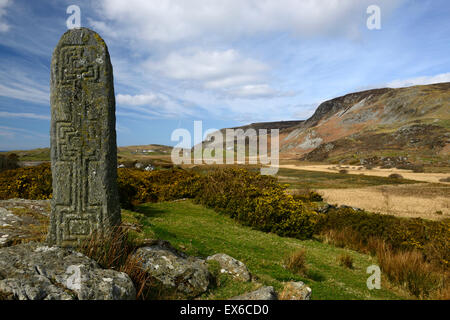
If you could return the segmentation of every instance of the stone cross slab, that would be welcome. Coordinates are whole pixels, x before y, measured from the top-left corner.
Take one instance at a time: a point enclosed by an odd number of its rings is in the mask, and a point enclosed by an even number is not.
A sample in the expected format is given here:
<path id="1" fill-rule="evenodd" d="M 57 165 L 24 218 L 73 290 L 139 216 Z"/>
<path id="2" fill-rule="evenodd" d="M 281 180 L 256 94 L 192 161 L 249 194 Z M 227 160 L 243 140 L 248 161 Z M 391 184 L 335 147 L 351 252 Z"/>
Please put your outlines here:
<path id="1" fill-rule="evenodd" d="M 113 84 L 113 72 L 107 47 L 104 41 L 97 33 L 85 28 L 68 30 L 61 38 L 53 53 L 51 65 L 51 161 L 53 184 L 52 206 L 48 241 L 52 244 L 64 246 L 76 246 L 94 231 L 102 233 L 121 222 L 117 185 L 117 153 L 115 123 L 115 100 Z"/>

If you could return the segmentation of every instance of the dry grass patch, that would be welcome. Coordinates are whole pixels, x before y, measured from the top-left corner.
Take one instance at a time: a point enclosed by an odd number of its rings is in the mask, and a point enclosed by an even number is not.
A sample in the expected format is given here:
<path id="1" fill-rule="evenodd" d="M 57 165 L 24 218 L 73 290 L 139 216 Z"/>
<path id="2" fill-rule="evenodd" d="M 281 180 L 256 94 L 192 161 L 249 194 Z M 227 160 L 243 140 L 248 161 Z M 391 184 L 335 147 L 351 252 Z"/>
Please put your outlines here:
<path id="1" fill-rule="evenodd" d="M 326 231 L 321 234 L 321 236 L 325 243 L 331 244 L 337 247 L 342 248 L 347 248 L 362 252 L 365 252 L 365 247 L 359 234 L 351 228 L 346 228 L 339 230 L 335 229 L 331 229 Z"/>
<path id="2" fill-rule="evenodd" d="M 146 240 L 138 240 L 132 233 L 134 232 L 126 225 L 123 224 L 114 228 L 109 232 L 101 234 L 94 233 L 82 243 L 78 250 L 82 253 L 96 261 L 102 268 L 109 269 L 113 269 L 128 274 L 135 286 L 137 294 L 135 298 L 139 300 L 154 299 L 170 299 L 174 293 L 168 292 L 143 269 L 140 259 L 133 255 L 134 251 L 139 247 L 145 245 Z"/>
<path id="3" fill-rule="evenodd" d="M 395 173 L 401 174 L 405 179 L 427 182 L 432 183 L 438 183 L 440 179 L 445 178 L 449 175 L 445 173 L 423 172 L 413 172 L 412 170 L 396 169 L 397 168 L 384 169 L 377 167 L 366 167 L 358 166 L 354 168 L 348 169 L 348 174 L 364 174 L 369 176 L 388 177 L 390 174 Z M 336 167 L 332 167 L 328 164 L 312 165 L 299 165 L 287 164 L 285 165 L 280 165 L 280 168 L 285 168 L 289 169 L 302 170 L 335 173 L 342 168 Z"/>
<path id="4" fill-rule="evenodd" d="M 307 271 L 306 262 L 306 250 L 304 249 L 300 249 L 286 256 L 284 260 L 284 264 L 285 268 L 292 272 L 296 274 L 303 275 L 305 275 Z"/>
<path id="5" fill-rule="evenodd" d="M 345 267 L 349 269 L 353 269 L 353 257 L 348 254 L 343 254 L 339 256 L 338 259 L 340 265 Z"/>
<path id="6" fill-rule="evenodd" d="M 404 287 L 413 295 L 419 298 L 428 298 L 432 292 L 439 293 L 439 291 L 448 292 L 448 287 L 446 287 L 445 280 L 446 275 L 436 271 L 431 264 L 426 262 L 422 253 L 418 251 L 403 251 L 395 252 L 387 245 L 379 246 L 377 253 L 377 258 L 383 272 L 391 282 L 395 283 Z"/>
<path id="7" fill-rule="evenodd" d="M 322 189 L 318 190 L 326 202 L 360 208 L 372 212 L 377 212 L 385 214 L 391 214 L 397 216 L 415 218 L 421 218 L 433 220 L 439 220 L 450 217 L 450 186 L 435 184 L 413 184 L 409 185 L 390 185 L 361 188 L 339 189 Z"/>

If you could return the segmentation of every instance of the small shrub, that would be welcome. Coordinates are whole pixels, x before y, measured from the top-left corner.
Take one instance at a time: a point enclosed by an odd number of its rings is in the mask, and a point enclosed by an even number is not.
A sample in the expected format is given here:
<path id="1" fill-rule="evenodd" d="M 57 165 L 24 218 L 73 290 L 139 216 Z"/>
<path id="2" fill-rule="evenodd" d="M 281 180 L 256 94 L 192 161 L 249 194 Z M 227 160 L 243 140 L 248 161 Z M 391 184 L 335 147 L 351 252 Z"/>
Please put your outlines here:
<path id="1" fill-rule="evenodd" d="M 403 179 L 403 176 L 399 174 L 395 173 L 393 173 L 389 175 L 389 178 L 396 179 Z"/>
<path id="2" fill-rule="evenodd" d="M 341 247 L 346 247 L 363 252 L 368 249 L 369 242 L 376 238 L 386 242 L 396 250 L 418 250 L 423 252 L 427 260 L 440 264 L 444 267 L 448 268 L 450 260 L 450 250 L 447 249 L 450 245 L 449 220 L 434 221 L 417 218 L 411 219 L 394 217 L 396 216 L 369 213 L 362 211 L 356 211 L 350 208 L 333 208 L 328 211 L 326 215 L 322 215 L 316 226 L 317 232 L 328 241 L 332 242 Z"/>
<path id="3" fill-rule="evenodd" d="M 29 167 L 7 170 L 0 173 L 0 199 L 20 198 L 40 200 L 45 199 L 50 199 L 52 194 L 52 181 L 50 165 L 49 162 L 38 166 Z"/>
<path id="4" fill-rule="evenodd" d="M 406 251 L 394 252 L 388 245 L 383 248 L 380 248 L 376 255 L 381 268 L 391 282 L 404 286 L 411 294 L 417 297 L 428 297 L 431 292 L 439 288 L 439 278 L 433 271 L 430 264 L 425 262 L 422 253 L 415 251 Z"/>
<path id="5" fill-rule="evenodd" d="M 443 178 L 442 178 L 438 181 L 443 182 L 450 182 L 450 175 L 449 177 Z"/>
<path id="6" fill-rule="evenodd" d="M 425 172 L 424 167 L 423 165 L 417 164 L 413 164 L 411 168 L 414 173 L 421 173 Z"/>
<path id="7" fill-rule="evenodd" d="M 447 284 L 446 286 L 438 290 L 434 293 L 432 294 L 430 298 L 434 300 L 446 300 L 446 301 L 450 300 L 450 285 Z M 448 279 L 447 282 L 448 284 Z"/>
<path id="8" fill-rule="evenodd" d="M 338 260 L 340 265 L 350 269 L 353 269 L 353 258 L 348 254 L 343 254 L 339 256 Z"/>
<path id="9" fill-rule="evenodd" d="M 340 230 L 336 229 L 330 229 L 322 233 L 322 238 L 324 238 L 325 242 L 332 244 L 337 247 L 343 248 L 347 248 L 360 251 L 364 250 L 363 242 L 360 235 L 351 228 L 344 228 Z"/>
<path id="10" fill-rule="evenodd" d="M 296 274 L 305 275 L 307 270 L 306 265 L 306 250 L 302 249 L 294 252 L 286 256 L 284 260 L 284 264 L 286 268 L 287 269 Z"/>
<path id="11" fill-rule="evenodd" d="M 340 172 L 338 173 L 343 174 L 348 174 L 348 170 L 346 169 L 342 169 L 338 171 Z"/>
<path id="12" fill-rule="evenodd" d="M 323 201 L 323 199 L 321 195 L 315 191 L 308 189 L 305 189 L 301 190 L 295 190 L 292 194 L 294 200 L 300 200 L 306 202 L 319 202 Z"/>
<path id="13" fill-rule="evenodd" d="M 6 170 L 14 169 L 19 168 L 19 158 L 15 153 L 12 153 L 8 154 L 0 154 L 0 172 Z"/>
<path id="14" fill-rule="evenodd" d="M 124 265 L 129 255 L 134 249 L 134 244 L 129 241 L 127 228 L 123 226 L 118 226 L 113 228 L 110 232 L 104 233 L 100 233 L 94 232 L 86 239 L 81 244 L 79 250 L 82 253 L 98 262 L 101 267 L 107 269 L 114 269 L 118 270 L 123 265 Z"/>
<path id="15" fill-rule="evenodd" d="M 143 268 L 139 257 L 133 255 L 134 251 L 141 245 L 140 241 L 135 238 L 131 234 L 131 230 L 123 224 L 114 228 L 109 232 L 103 234 L 95 233 L 91 234 L 88 238 L 83 241 L 77 250 L 94 260 L 103 268 L 108 269 L 113 269 L 128 274 L 135 286 L 136 290 L 136 299 L 140 300 L 155 299 L 168 299 L 172 297 L 173 293 L 168 291 L 157 281 L 152 278 Z"/>

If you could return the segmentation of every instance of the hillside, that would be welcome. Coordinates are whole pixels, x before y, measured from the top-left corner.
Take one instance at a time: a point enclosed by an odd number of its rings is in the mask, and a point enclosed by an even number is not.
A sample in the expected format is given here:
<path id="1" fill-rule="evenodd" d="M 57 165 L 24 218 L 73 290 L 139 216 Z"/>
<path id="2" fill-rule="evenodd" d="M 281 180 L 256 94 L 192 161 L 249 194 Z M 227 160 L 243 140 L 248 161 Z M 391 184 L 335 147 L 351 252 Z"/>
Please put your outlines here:
<path id="1" fill-rule="evenodd" d="M 313 116 L 301 124 L 293 128 L 280 139 L 281 152 L 287 154 L 295 154 L 303 160 L 356 163 L 372 158 L 379 162 L 381 157 L 388 157 L 395 158 L 394 162 L 439 162 L 443 164 L 449 164 L 450 141 L 450 83 L 439 84 L 393 89 L 386 88 L 353 93 L 324 102 L 317 109 Z"/>
<path id="2" fill-rule="evenodd" d="M 240 127 L 244 130 L 248 128 L 280 128 L 280 157 L 285 158 L 312 161 L 339 163 L 385 165 L 410 165 L 414 163 L 426 164 L 431 163 L 443 166 L 449 165 L 450 141 L 450 83 L 440 83 L 431 85 L 417 86 L 395 89 L 388 88 L 369 90 L 350 94 L 323 102 L 309 119 L 302 121 L 275 122 L 265 127 L 263 123 Z"/>
<path id="3" fill-rule="evenodd" d="M 151 144 L 147 145 L 129 146 L 118 147 L 117 150 L 119 162 L 121 160 L 125 161 L 144 160 L 154 158 L 155 156 L 159 158 L 164 157 L 170 158 L 172 147 L 163 145 L 155 144 Z M 0 154 L 15 154 L 18 156 L 18 160 L 22 162 L 29 163 L 50 161 L 50 148 L 38 148 L 40 149 L 24 150 L 20 150 L 8 151 L 0 152 Z"/>
<path id="4" fill-rule="evenodd" d="M 143 204 L 136 209 L 139 213 L 128 211 L 124 212 L 126 218 L 132 217 L 139 220 L 143 224 L 142 231 L 146 237 L 152 238 L 157 237 L 168 240 L 183 252 L 194 256 L 205 257 L 220 251 L 233 256 L 245 263 L 256 280 L 250 283 L 243 283 L 224 279 L 221 285 L 198 298 L 201 299 L 226 299 L 253 290 L 262 284 L 273 286 L 279 293 L 286 281 L 303 281 L 313 289 L 312 300 L 331 299 L 411 299 L 401 290 L 384 287 L 380 290 L 368 290 L 366 284 L 367 277 L 366 268 L 377 260 L 373 257 L 343 248 L 338 248 L 326 243 L 310 240 L 303 241 L 262 232 L 238 224 L 228 217 L 186 200 L 184 201 Z M 305 248 L 307 256 L 307 275 L 300 275 L 287 270 L 282 261 L 287 255 Z M 339 264 L 339 258 L 344 254 L 351 255 L 355 265 L 351 270 Z"/>

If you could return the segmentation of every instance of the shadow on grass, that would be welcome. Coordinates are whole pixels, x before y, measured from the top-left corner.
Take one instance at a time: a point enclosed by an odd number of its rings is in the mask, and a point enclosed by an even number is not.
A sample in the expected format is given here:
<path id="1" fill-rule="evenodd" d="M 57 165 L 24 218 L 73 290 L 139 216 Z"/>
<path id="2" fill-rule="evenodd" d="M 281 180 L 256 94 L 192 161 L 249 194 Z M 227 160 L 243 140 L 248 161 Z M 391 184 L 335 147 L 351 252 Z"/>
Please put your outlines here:
<path id="1" fill-rule="evenodd" d="M 154 206 L 143 204 L 141 205 L 139 205 L 134 208 L 134 211 L 144 214 L 147 217 L 158 217 L 162 216 L 166 214 L 166 211 L 164 210 L 159 209 Z"/>

